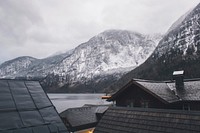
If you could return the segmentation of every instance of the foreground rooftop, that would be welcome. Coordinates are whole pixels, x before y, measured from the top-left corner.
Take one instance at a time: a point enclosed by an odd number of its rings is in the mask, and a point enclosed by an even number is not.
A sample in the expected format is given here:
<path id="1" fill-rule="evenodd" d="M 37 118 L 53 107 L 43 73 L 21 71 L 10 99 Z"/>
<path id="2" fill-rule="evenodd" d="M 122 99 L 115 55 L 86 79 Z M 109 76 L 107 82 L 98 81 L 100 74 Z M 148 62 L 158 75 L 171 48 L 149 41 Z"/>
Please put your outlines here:
<path id="1" fill-rule="evenodd" d="M 194 111 L 172 110 L 159 109 L 141 108 L 136 108 L 114 107 L 110 107 L 106 112 L 103 117 L 100 121 L 95 129 L 94 133 L 148 133 L 192 133 L 199 133 L 200 131 L 200 112 L 198 111 Z"/>
<path id="2" fill-rule="evenodd" d="M 67 129 L 66 128 L 60 118 L 57 112 L 49 99 L 38 82 L 37 81 L 33 81 L 11 80 L 0 80 L 0 132 L 3 133 L 53 133 L 51 132 L 60 133 L 68 133 Z"/>

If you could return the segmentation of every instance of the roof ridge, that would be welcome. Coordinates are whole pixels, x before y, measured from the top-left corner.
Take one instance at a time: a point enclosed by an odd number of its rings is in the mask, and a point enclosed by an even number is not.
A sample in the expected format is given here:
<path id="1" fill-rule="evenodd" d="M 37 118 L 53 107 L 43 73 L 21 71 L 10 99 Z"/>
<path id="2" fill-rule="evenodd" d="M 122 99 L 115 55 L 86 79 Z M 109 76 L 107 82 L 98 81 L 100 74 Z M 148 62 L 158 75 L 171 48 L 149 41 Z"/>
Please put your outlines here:
<path id="1" fill-rule="evenodd" d="M 94 107 L 78 107 L 74 108 L 70 108 L 65 111 L 74 111 L 87 110 L 92 108 Z"/>
<path id="2" fill-rule="evenodd" d="M 35 81 L 39 82 L 39 80 L 29 79 L 14 79 L 4 78 L 0 78 L 0 81 L 6 81 L 4 80 L 11 81 L 25 81 L 23 82 L 30 81 Z"/>
<path id="3" fill-rule="evenodd" d="M 184 79 L 184 82 L 195 81 L 200 81 L 200 78 L 194 78 L 190 79 Z"/>
<path id="4" fill-rule="evenodd" d="M 133 81 L 148 82 L 152 82 L 159 83 L 172 83 L 175 81 L 173 80 L 169 80 L 171 79 L 167 80 L 160 81 L 158 80 L 152 80 L 142 79 L 132 78 Z M 189 79 L 184 79 L 184 82 L 195 81 L 200 81 L 200 78 L 187 78 Z"/>
<path id="5" fill-rule="evenodd" d="M 170 80 L 166 81 L 152 80 L 140 79 L 134 78 L 131 80 L 135 81 L 146 82 L 151 82 L 160 83 L 164 83 L 173 82 Z"/>
<path id="6" fill-rule="evenodd" d="M 199 115 L 199 111 L 193 110 L 187 111 L 189 110 L 185 110 L 171 109 L 162 109 L 158 108 L 160 109 L 156 108 L 142 108 L 136 107 L 132 108 L 122 107 L 109 107 L 109 109 L 123 110 L 130 111 L 132 110 L 144 112 L 148 111 L 149 112 L 155 112 L 170 113 L 174 113 L 176 114 L 181 112 L 181 114 L 191 114 L 200 116 Z"/>

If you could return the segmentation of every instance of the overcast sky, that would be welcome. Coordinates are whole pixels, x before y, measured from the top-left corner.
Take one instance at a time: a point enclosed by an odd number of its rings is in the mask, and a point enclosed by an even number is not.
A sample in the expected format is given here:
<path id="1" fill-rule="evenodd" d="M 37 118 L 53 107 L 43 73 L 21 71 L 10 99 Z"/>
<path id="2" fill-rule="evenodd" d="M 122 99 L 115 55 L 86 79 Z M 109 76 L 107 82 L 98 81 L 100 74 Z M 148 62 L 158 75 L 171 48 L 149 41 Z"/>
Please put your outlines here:
<path id="1" fill-rule="evenodd" d="M 53 54 L 59 51 L 65 51 L 74 48 L 78 45 L 89 40 L 92 37 L 108 29 L 122 29 L 140 32 L 145 34 L 158 33 L 165 33 L 172 24 L 183 14 L 194 7 L 199 3 L 199 0 L 0 0 L 0 63 L 19 56 L 32 56 L 38 58 L 43 58 Z"/>

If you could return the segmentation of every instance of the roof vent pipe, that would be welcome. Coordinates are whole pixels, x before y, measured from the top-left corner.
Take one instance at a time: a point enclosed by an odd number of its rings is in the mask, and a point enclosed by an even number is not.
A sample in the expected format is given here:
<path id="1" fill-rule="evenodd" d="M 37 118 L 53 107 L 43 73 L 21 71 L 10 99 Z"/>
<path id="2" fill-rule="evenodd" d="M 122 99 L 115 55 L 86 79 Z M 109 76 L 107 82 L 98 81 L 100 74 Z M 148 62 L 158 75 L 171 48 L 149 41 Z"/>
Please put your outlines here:
<path id="1" fill-rule="evenodd" d="M 183 82 L 184 78 L 184 71 L 182 70 L 180 71 L 174 71 L 173 74 L 173 78 L 175 81 L 176 88 L 177 90 L 182 89 L 184 89 L 184 80 Z"/>

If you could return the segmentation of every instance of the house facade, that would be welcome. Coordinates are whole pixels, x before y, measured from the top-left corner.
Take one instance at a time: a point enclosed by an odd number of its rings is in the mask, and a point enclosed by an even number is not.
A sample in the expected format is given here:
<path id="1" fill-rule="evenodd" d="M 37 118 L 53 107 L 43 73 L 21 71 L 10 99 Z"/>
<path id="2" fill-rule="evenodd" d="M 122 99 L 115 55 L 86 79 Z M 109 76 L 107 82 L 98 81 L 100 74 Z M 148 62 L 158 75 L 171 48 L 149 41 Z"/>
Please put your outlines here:
<path id="1" fill-rule="evenodd" d="M 196 79 L 184 80 L 183 77 L 183 71 L 177 71 L 179 72 L 174 72 L 173 77 L 174 75 L 174 80 L 172 81 L 153 81 L 147 80 L 133 79 L 127 84 L 117 92 L 111 96 L 108 100 L 109 101 L 114 101 L 116 102 L 116 106 L 125 107 L 138 107 L 149 108 L 168 109 L 189 110 L 200 110 L 200 79 Z"/>

